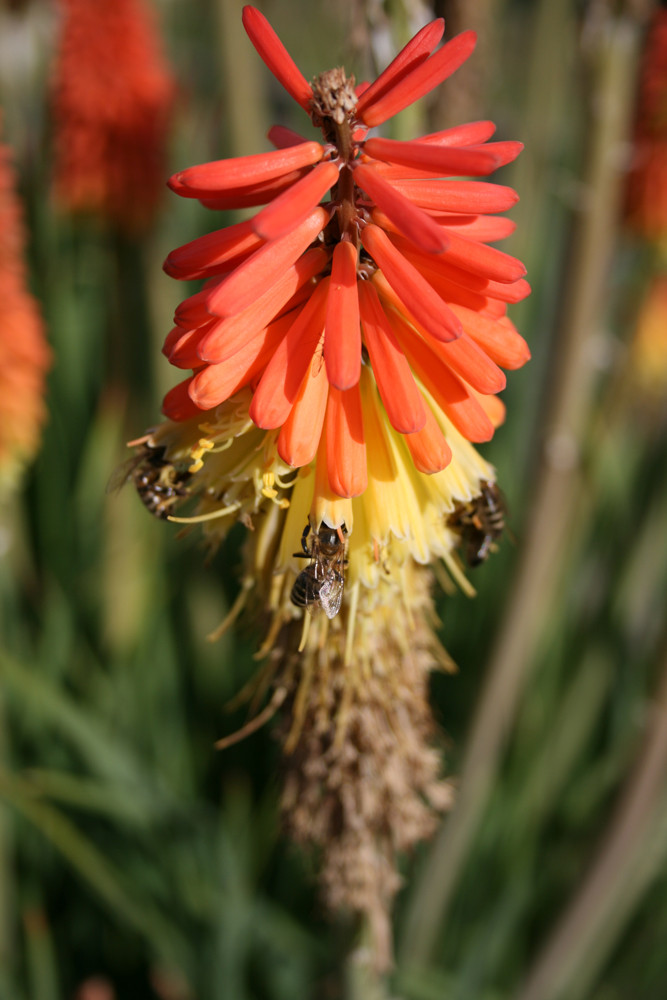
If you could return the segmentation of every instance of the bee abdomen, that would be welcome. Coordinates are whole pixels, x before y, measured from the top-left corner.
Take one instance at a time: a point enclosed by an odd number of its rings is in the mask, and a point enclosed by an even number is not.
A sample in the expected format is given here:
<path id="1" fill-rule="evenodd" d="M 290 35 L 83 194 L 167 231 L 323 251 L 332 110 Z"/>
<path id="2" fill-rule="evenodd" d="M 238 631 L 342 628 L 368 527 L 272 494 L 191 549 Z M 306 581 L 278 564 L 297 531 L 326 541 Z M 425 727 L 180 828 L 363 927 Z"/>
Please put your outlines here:
<path id="1" fill-rule="evenodd" d="M 299 573 L 294 583 L 291 591 L 290 598 L 293 604 L 298 607 L 308 607 L 318 602 L 321 585 L 321 581 L 316 578 L 313 567 L 309 565 Z"/>

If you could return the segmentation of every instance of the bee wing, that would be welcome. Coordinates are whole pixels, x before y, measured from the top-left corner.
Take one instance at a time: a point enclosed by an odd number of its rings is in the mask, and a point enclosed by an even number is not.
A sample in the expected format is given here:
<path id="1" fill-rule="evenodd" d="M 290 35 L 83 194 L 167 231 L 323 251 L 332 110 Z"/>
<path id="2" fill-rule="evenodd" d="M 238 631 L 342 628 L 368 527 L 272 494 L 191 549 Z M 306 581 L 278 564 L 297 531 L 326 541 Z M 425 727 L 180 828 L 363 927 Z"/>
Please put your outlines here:
<path id="1" fill-rule="evenodd" d="M 130 479 L 134 470 L 138 464 L 139 456 L 134 455 L 117 466 L 112 472 L 107 483 L 105 492 L 108 494 L 118 492 Z"/>
<path id="2" fill-rule="evenodd" d="M 322 608 L 329 619 L 333 619 L 338 613 L 341 607 L 344 590 L 344 579 L 341 573 L 336 572 L 332 572 L 322 584 L 319 591 L 319 601 Z"/>
<path id="3" fill-rule="evenodd" d="M 328 618 L 332 619 L 337 615 L 341 608 L 344 590 L 344 575 L 346 562 L 344 548 L 341 546 L 335 558 L 329 563 L 326 574 L 319 591 L 319 602 Z"/>

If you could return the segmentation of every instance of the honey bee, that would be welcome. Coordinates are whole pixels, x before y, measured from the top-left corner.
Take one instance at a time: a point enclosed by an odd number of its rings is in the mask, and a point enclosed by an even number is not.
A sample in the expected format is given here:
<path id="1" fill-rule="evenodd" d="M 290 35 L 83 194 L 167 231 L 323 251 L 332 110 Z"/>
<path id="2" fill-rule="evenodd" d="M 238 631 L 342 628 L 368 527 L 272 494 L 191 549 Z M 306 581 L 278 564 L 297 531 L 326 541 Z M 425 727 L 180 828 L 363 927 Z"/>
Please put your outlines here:
<path id="1" fill-rule="evenodd" d="M 466 562 L 472 569 L 486 560 L 495 543 L 502 535 L 505 529 L 506 502 L 497 484 L 482 480 L 480 484 L 481 492 L 470 501 L 458 503 L 454 510 L 447 519 L 447 526 L 460 537 Z"/>
<path id="2" fill-rule="evenodd" d="M 174 504 L 189 493 L 187 481 L 191 476 L 188 472 L 179 471 L 165 456 L 165 447 L 152 447 L 144 442 L 139 453 L 118 468 L 111 477 L 108 490 L 120 489 L 125 483 L 132 481 L 139 497 L 146 508 L 156 518 L 167 519 Z"/>
<path id="3" fill-rule="evenodd" d="M 340 528 L 331 528 L 322 522 L 318 531 L 313 533 L 308 543 L 308 537 L 312 525 L 308 522 L 303 532 L 301 540 L 302 552 L 294 553 L 295 558 L 305 558 L 311 561 L 298 575 L 292 588 L 290 599 L 294 605 L 313 611 L 318 606 L 322 608 L 329 619 L 333 619 L 340 610 L 344 590 L 345 548 L 344 536 L 348 533 L 344 525 Z"/>

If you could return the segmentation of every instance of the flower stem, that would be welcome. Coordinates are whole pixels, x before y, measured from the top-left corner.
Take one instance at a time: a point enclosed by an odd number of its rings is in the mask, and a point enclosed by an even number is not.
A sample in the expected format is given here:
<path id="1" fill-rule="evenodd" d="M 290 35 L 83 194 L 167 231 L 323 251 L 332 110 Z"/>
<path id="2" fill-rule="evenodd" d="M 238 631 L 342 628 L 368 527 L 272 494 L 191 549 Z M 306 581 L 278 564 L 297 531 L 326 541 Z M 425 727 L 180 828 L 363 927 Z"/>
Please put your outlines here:
<path id="1" fill-rule="evenodd" d="M 352 240 L 356 246 L 358 242 L 355 223 L 357 212 L 354 195 L 354 183 L 352 170 L 346 166 L 341 170 L 339 182 L 337 187 L 336 196 L 340 203 L 337 220 L 339 229 L 339 239 L 346 235 L 352 235 Z"/>
<path id="2" fill-rule="evenodd" d="M 9 974 L 13 964 L 13 956 L 15 952 L 12 914 L 13 910 L 14 864 L 12 819 L 8 807 L 1 803 L 0 808 L 0 968 Z M 8 742 L 6 713 L 2 691 L 0 691 L 0 768 L 5 768 L 9 749 Z M 0 975 L 0 991 L 4 984 Z"/>
<path id="3" fill-rule="evenodd" d="M 517 1000 L 552 1000 L 566 996 L 572 1000 L 590 994 L 593 976 L 652 878 L 664 863 L 666 847 L 667 799 L 665 795 L 665 776 L 667 772 L 667 646 L 663 655 L 661 685 L 651 712 L 644 743 L 617 808 L 616 815 L 588 873 L 529 972 Z"/>
<path id="4" fill-rule="evenodd" d="M 0 996 L 4 996 L 3 990 L 9 990 L 9 983 L 15 968 L 16 943 L 15 912 L 15 859 L 14 820 L 9 806 L 0 794 Z M 23 539 L 17 518 L 18 508 L 6 496 L 0 506 L 0 547 L 8 546 L 15 551 L 4 552 L 0 571 L 0 632 L 5 643 L 10 643 L 10 622 L 17 617 L 14 586 L 16 568 L 12 558 Z M 11 737 L 4 684 L 0 684 L 0 773 L 9 769 L 11 753 Z"/>
<path id="5" fill-rule="evenodd" d="M 345 1000 L 390 1000 L 387 990 L 386 977 L 376 969 L 376 950 L 377 944 L 373 939 L 373 934 L 368 917 L 361 917 L 362 921 L 359 946 L 347 956 L 345 971 Z"/>

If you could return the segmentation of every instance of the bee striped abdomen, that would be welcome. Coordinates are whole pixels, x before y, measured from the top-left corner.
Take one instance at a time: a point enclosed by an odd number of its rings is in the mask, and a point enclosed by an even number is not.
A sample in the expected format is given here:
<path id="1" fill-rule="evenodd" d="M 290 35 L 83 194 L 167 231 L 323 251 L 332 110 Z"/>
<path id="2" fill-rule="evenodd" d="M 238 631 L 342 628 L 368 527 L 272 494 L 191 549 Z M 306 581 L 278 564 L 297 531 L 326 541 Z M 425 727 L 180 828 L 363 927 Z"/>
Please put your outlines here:
<path id="1" fill-rule="evenodd" d="M 499 488 L 495 483 L 480 481 L 480 493 L 469 501 L 459 503 L 448 517 L 447 523 L 451 530 L 459 536 L 465 559 L 470 567 L 476 567 L 485 561 L 494 547 L 494 543 L 501 537 L 505 529 L 506 504 Z"/>

